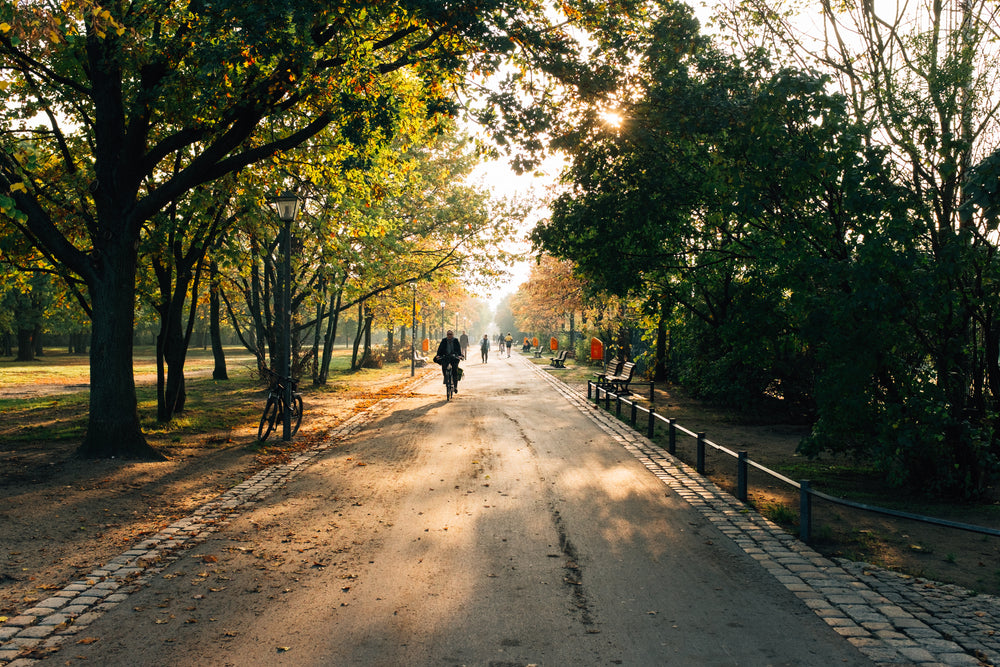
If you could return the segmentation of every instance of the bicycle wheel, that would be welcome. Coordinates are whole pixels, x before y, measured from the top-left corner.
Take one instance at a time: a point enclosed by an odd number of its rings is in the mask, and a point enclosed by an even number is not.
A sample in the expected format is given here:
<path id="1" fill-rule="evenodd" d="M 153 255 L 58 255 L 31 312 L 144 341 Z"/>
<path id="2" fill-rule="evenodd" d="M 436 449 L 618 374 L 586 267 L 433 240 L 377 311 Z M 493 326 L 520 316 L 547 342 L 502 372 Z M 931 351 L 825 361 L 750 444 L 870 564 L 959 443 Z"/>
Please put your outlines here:
<path id="1" fill-rule="evenodd" d="M 291 430 L 290 435 L 293 436 L 296 434 L 300 427 L 303 415 L 303 403 L 301 395 L 295 393 L 292 398 L 291 417 Z"/>
<path id="2" fill-rule="evenodd" d="M 446 376 L 446 396 L 448 401 L 450 401 L 452 397 L 453 393 L 453 379 L 452 381 L 453 374 L 453 370 L 449 369 Z"/>
<path id="3" fill-rule="evenodd" d="M 274 428 L 278 413 L 278 403 L 273 396 L 269 396 L 261 418 L 258 430 L 258 440 L 263 441 L 267 439 Z"/>

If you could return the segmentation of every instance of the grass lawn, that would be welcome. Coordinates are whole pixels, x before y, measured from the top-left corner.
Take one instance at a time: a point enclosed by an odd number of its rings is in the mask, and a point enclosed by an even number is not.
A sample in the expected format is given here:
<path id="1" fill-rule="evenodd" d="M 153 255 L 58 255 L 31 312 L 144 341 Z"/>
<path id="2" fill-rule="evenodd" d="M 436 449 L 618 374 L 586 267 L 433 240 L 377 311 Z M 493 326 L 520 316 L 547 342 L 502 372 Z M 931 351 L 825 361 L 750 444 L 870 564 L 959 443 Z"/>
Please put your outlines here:
<path id="1" fill-rule="evenodd" d="M 163 425 L 156 420 L 156 367 L 155 348 L 137 347 L 133 354 L 139 414 L 142 428 L 154 446 L 167 447 L 200 434 L 213 433 L 218 440 L 220 433 L 251 425 L 255 428 L 263 403 L 264 387 L 257 379 L 254 357 L 241 347 L 226 347 L 228 381 L 216 381 L 211 378 L 214 362 L 211 350 L 194 349 L 189 352 L 185 365 L 186 410 L 170 422 Z M 89 359 L 83 355 L 50 352 L 34 361 L 19 362 L 8 359 L 0 360 L 0 411 L 9 427 L 0 427 L 0 439 L 60 441 L 81 441 L 85 432 L 89 393 Z M 350 373 L 351 349 L 338 349 L 333 352 L 328 385 L 314 389 L 307 381 L 301 383 L 300 390 L 304 395 L 331 393 L 347 390 L 352 382 L 377 381 L 378 376 L 398 376 L 408 363 L 388 364 L 382 369 L 365 369 Z"/>

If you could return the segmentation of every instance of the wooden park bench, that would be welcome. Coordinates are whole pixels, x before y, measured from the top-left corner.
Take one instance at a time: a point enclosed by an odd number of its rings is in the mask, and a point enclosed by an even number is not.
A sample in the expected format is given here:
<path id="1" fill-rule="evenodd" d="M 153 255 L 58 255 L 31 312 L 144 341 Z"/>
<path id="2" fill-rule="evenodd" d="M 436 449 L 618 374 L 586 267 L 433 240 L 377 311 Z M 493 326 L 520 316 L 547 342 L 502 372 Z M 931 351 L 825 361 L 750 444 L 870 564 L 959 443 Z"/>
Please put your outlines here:
<path id="1" fill-rule="evenodd" d="M 555 357 L 550 358 L 550 365 L 556 368 L 565 368 L 565 362 L 567 355 L 567 350 L 563 350 L 558 353 Z"/>
<path id="2" fill-rule="evenodd" d="M 424 367 L 428 362 L 430 360 L 419 352 L 414 352 L 414 365 L 417 367 Z"/>
<path id="3" fill-rule="evenodd" d="M 618 395 L 625 395 L 632 394 L 629 385 L 633 378 L 635 370 L 635 363 L 630 361 L 623 364 L 620 371 L 614 375 L 608 376 L 603 379 L 598 381 L 599 386 Z"/>
<path id="4" fill-rule="evenodd" d="M 543 349 L 541 345 L 534 347 L 532 351 L 533 352 L 534 358 L 541 358 L 542 356 L 542 349 Z"/>
<path id="5" fill-rule="evenodd" d="M 603 371 L 596 373 L 595 372 L 596 382 L 600 383 L 608 378 L 616 375 L 620 373 L 623 365 L 624 361 L 618 357 L 614 357 L 607 362 Z"/>

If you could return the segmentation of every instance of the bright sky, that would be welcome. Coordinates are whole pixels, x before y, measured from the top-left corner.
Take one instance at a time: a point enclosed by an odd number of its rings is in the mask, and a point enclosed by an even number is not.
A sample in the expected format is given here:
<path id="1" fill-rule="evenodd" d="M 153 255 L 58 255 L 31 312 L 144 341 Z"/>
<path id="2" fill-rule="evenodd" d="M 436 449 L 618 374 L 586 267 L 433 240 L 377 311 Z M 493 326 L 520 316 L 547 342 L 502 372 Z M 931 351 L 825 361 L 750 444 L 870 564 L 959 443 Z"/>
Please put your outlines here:
<path id="1" fill-rule="evenodd" d="M 475 183 L 480 183 L 491 189 L 497 197 L 536 199 L 540 205 L 534 210 L 520 227 L 514 236 L 505 242 L 505 247 L 514 252 L 528 252 L 532 248 L 525 238 L 533 228 L 535 222 L 548 216 L 548 209 L 545 204 L 548 200 L 548 190 L 554 185 L 563 164 L 562 157 L 556 156 L 547 160 L 539 169 L 532 173 L 520 175 L 516 174 L 505 161 L 495 161 L 483 164 L 475 171 L 469 181 Z M 516 292 L 519 286 L 527 280 L 530 268 L 530 260 L 526 260 L 509 267 L 511 275 L 509 280 L 498 285 L 496 289 L 482 295 L 494 308 L 505 295 Z"/>

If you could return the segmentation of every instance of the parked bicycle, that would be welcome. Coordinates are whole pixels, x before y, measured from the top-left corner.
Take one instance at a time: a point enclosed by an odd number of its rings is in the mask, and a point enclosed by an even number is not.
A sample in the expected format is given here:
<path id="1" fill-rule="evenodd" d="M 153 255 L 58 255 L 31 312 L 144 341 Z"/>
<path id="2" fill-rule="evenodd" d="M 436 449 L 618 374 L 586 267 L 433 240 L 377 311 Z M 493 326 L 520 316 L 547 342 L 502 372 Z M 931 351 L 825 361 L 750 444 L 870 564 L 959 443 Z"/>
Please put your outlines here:
<path id="1" fill-rule="evenodd" d="M 268 369 L 264 369 L 265 374 L 269 377 L 269 383 L 267 399 L 258 429 L 258 437 L 259 441 L 265 441 L 276 427 L 284 424 L 284 418 L 286 406 L 287 383 L 291 383 L 292 394 L 290 410 L 290 436 L 294 436 L 297 432 L 301 423 L 303 414 L 303 402 L 301 396 L 297 391 L 297 382 L 293 379 L 282 376 Z"/>

